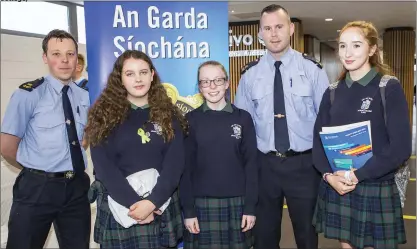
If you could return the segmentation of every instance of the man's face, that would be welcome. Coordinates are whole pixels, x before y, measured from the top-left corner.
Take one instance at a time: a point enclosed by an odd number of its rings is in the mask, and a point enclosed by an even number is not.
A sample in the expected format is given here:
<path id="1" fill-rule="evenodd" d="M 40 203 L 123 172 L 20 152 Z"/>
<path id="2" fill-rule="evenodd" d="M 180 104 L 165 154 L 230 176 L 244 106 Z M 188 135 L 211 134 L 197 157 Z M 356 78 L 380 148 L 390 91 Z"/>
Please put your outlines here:
<path id="1" fill-rule="evenodd" d="M 260 30 L 260 34 L 264 42 L 267 49 L 272 53 L 281 53 L 290 46 L 290 39 L 294 32 L 294 24 L 290 20 L 287 14 L 283 10 L 279 10 L 274 12 L 268 13 L 264 13 L 261 17 L 260 23 L 261 25 Z"/>
<path id="2" fill-rule="evenodd" d="M 59 80 L 63 81 L 67 81 L 71 79 L 76 67 L 78 58 L 77 59 L 77 54 L 76 47 L 72 39 L 62 39 L 52 38 L 48 41 L 47 52 L 43 56 L 44 63 L 48 65 L 50 73 Z"/>

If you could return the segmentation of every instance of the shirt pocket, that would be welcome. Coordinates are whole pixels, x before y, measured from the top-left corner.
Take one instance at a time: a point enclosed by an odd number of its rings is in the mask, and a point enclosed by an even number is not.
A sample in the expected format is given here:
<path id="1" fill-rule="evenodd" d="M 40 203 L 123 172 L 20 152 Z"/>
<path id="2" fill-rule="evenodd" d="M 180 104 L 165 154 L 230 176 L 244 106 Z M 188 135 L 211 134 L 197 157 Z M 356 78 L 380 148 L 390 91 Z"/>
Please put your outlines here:
<path id="1" fill-rule="evenodd" d="M 65 122 L 65 118 L 63 112 L 59 112 L 55 110 L 53 105 L 42 105 L 44 106 L 39 106 L 35 109 L 34 124 L 35 131 L 37 136 L 36 140 L 38 144 L 40 149 L 53 149 L 62 150 L 62 146 L 63 146 L 67 143 Z"/>
<path id="2" fill-rule="evenodd" d="M 268 125 L 273 121 L 273 91 L 272 87 L 256 87 L 252 93 L 252 98 L 254 109 L 254 115 L 253 119 L 258 137 L 262 139 L 267 139 L 270 131 L 270 129 L 268 129 Z"/>
<path id="3" fill-rule="evenodd" d="M 306 84 L 302 84 L 304 85 L 297 85 L 292 87 L 290 91 L 292 104 L 296 113 L 296 114 L 300 120 L 304 120 L 311 121 L 315 119 L 316 115 L 314 105 L 312 90 L 311 86 Z"/>
<path id="4" fill-rule="evenodd" d="M 268 115 L 273 115 L 273 111 L 271 114 L 272 109 L 271 109 L 273 101 L 273 90 L 271 87 L 265 88 L 260 87 L 255 89 L 252 94 L 252 99 L 255 113 L 258 119 L 263 119 L 267 118 Z"/>

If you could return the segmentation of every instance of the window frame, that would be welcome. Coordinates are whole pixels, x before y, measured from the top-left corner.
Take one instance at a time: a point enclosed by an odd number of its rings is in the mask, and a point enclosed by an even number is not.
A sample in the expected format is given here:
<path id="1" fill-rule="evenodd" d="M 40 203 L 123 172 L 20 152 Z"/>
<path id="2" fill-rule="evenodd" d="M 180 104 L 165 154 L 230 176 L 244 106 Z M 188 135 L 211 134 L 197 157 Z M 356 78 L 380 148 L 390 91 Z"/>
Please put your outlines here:
<path id="1" fill-rule="evenodd" d="M 74 6 L 74 10 L 73 11 L 75 15 L 73 16 L 72 21 L 74 22 L 73 26 L 77 28 L 75 29 L 76 33 L 76 40 L 79 44 L 80 43 L 79 36 L 79 32 L 80 30 L 78 28 L 78 16 L 77 7 L 82 7 L 85 15 L 85 12 L 84 5 L 79 4 L 75 4 Z M 85 35 L 84 33 L 85 39 L 86 39 L 86 28 L 84 27 Z M 84 18 L 84 25 L 85 27 L 85 16 Z M 86 42 L 85 40 L 85 43 L 81 43 L 84 44 L 86 44 Z M 74 37 L 75 39 L 75 36 Z"/>
<path id="2" fill-rule="evenodd" d="M 48 3 L 60 5 L 68 7 L 68 19 L 69 31 L 76 41 L 78 42 L 78 31 L 77 18 L 77 14 L 76 7 L 78 6 L 85 7 L 81 4 L 72 2 L 56 1 L 42 1 Z M 42 38 L 46 37 L 46 35 L 37 33 L 18 31 L 16 30 L 5 29 L 0 29 L 1 30 L 0 34 L 5 34 L 12 35 L 29 37 Z"/>

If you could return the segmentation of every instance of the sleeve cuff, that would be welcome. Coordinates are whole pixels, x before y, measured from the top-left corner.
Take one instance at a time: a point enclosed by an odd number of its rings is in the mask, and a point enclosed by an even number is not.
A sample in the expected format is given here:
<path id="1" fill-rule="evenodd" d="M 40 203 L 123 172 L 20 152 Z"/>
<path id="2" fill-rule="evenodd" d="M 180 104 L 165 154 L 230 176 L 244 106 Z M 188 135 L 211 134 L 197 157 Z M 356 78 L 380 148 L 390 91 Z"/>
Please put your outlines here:
<path id="1" fill-rule="evenodd" d="M 196 208 L 191 207 L 193 208 L 185 208 L 184 211 L 184 218 L 187 219 L 192 218 L 196 218 L 197 216 L 195 209 Z"/>
<path id="2" fill-rule="evenodd" d="M 255 206 L 257 205 L 251 204 L 246 204 L 244 208 L 244 215 L 250 215 L 255 216 Z"/>
<path id="3" fill-rule="evenodd" d="M 10 130 L 4 129 L 4 130 L 2 129 L 1 133 L 6 134 L 17 137 L 21 139 L 22 139 L 24 134 L 21 134 L 16 131 L 17 130 L 9 129 Z"/>
<path id="4" fill-rule="evenodd" d="M 358 182 L 361 182 L 367 179 L 368 177 L 365 170 L 363 169 L 365 168 L 360 168 L 362 169 L 359 169 L 355 171 L 354 172 L 355 175 L 358 180 Z"/>
<path id="5" fill-rule="evenodd" d="M 152 194 L 147 198 L 144 199 L 151 201 L 155 206 L 155 211 L 159 210 L 160 207 L 164 204 L 166 200 L 165 201 L 163 200 L 158 199 L 155 195 Z"/>

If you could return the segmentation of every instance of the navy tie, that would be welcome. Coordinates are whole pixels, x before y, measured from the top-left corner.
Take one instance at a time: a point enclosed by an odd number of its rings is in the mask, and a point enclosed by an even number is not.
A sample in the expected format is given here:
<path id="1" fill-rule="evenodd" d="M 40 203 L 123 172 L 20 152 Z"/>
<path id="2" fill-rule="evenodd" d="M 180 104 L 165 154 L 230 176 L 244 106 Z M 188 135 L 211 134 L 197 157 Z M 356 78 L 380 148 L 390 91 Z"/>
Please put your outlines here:
<path id="1" fill-rule="evenodd" d="M 290 145 L 289 140 L 288 130 L 286 117 L 284 95 L 283 86 L 281 74 L 279 68 L 283 62 L 277 60 L 274 65 L 275 65 L 274 92 L 274 125 L 275 143 L 275 147 L 277 152 L 284 153 L 289 150 Z"/>
<path id="2" fill-rule="evenodd" d="M 74 117 L 71 104 L 67 93 L 70 86 L 67 85 L 62 88 L 62 96 L 64 113 L 66 126 L 68 137 L 71 157 L 74 170 L 76 174 L 81 174 L 85 169 L 84 161 L 79 141 L 75 124 Z"/>

